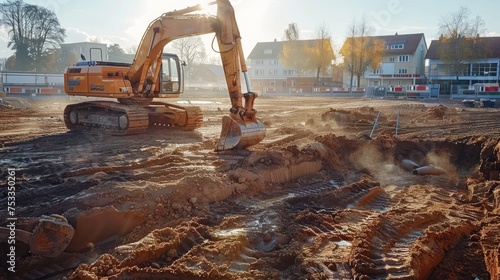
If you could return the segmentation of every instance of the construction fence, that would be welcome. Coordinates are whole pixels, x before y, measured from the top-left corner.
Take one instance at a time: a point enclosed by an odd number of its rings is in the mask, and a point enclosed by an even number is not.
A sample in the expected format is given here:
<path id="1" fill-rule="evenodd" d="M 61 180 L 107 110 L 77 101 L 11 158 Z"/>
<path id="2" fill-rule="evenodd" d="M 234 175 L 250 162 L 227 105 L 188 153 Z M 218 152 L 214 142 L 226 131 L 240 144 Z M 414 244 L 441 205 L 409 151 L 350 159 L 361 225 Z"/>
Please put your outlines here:
<path id="1" fill-rule="evenodd" d="M 391 98 L 400 99 L 413 98 L 417 99 L 432 98 L 439 98 L 439 84 L 430 84 L 428 85 L 416 85 L 394 86 L 386 86 L 368 87 L 365 89 L 366 97 L 371 98 Z"/>

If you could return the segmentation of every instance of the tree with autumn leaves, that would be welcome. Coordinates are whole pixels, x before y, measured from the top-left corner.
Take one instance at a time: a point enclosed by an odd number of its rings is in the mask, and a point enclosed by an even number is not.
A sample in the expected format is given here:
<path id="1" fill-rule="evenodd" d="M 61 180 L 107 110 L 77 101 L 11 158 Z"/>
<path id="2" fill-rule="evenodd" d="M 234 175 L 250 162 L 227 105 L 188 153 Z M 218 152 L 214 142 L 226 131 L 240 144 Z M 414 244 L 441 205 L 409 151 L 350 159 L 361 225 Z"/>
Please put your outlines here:
<path id="1" fill-rule="evenodd" d="M 285 36 L 286 40 L 284 43 L 282 52 L 280 55 L 280 60 L 284 66 L 294 70 L 299 78 L 309 71 L 314 70 L 316 74 L 316 81 L 318 84 L 321 74 L 327 71 L 335 57 L 331 43 L 331 37 L 325 26 L 323 24 L 319 29 L 317 39 L 311 40 L 300 40 L 299 31 L 296 23 L 291 23 L 287 29 L 285 29 Z"/>
<path id="2" fill-rule="evenodd" d="M 491 48 L 479 36 L 484 30 L 485 23 L 480 16 L 472 17 L 469 9 L 461 6 L 458 10 L 442 17 L 439 27 L 441 35 L 439 39 L 439 54 L 440 58 L 444 63 L 444 67 L 447 68 L 448 73 L 456 77 L 458 81 L 459 76 L 466 74 L 468 70 L 470 62 L 485 59 L 490 56 Z"/>
<path id="3" fill-rule="evenodd" d="M 354 77 L 357 77 L 357 85 L 360 86 L 361 78 L 367 69 L 378 69 L 381 65 L 385 49 L 385 45 L 383 41 L 375 37 L 371 37 L 372 31 L 372 27 L 367 23 L 366 19 L 362 19 L 358 23 L 355 19 L 348 27 L 348 36 L 340 52 L 344 59 L 344 67 L 350 75 L 350 88 L 352 89 Z"/>

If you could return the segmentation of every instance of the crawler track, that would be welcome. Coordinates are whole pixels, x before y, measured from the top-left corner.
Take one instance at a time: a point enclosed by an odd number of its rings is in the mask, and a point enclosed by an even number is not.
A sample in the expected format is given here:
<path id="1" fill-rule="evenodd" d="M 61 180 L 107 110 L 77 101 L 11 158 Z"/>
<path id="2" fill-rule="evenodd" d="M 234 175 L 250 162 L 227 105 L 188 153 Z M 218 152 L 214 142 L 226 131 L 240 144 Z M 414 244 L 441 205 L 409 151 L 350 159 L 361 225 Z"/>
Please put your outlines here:
<path id="1" fill-rule="evenodd" d="M 114 102 L 103 101 L 95 102 L 93 101 L 69 105 L 64 109 L 64 121 L 67 127 L 71 130 L 82 130 L 117 135 L 125 135 L 140 134 L 145 132 L 149 126 L 166 127 L 176 127 L 185 130 L 194 130 L 200 127 L 203 122 L 203 115 L 200 108 L 196 107 L 184 107 L 162 102 L 150 102 L 149 106 L 145 105 L 122 104 Z"/>
<path id="2" fill-rule="evenodd" d="M 64 120 L 67 127 L 71 130 L 84 130 L 100 132 L 116 135 L 126 135 L 144 133 L 148 126 L 148 111 L 141 106 L 135 105 L 126 105 L 114 102 L 99 101 L 101 102 L 87 102 L 69 105 L 64 109 Z"/>

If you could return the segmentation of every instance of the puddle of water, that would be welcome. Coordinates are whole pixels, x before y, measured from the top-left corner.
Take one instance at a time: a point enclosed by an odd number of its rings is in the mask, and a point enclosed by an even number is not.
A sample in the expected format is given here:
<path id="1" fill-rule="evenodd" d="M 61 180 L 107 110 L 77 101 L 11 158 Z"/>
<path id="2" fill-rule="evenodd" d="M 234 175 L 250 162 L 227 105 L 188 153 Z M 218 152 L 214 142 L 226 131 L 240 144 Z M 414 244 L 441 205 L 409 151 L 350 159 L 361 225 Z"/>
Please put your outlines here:
<path id="1" fill-rule="evenodd" d="M 31 163 L 27 163 L 19 162 L 15 160 L 10 159 L 6 158 L 8 159 L 2 159 L 2 164 L 11 168 L 23 168 L 29 165 Z"/>
<path id="2" fill-rule="evenodd" d="M 242 235 L 246 235 L 246 229 L 242 228 L 233 228 L 235 229 L 221 230 L 215 232 L 215 236 L 222 238 L 226 238 L 239 236 Z"/>
<path id="3" fill-rule="evenodd" d="M 261 221 L 260 219 L 256 218 L 256 219 L 251 221 L 247 223 L 248 229 L 245 231 L 249 232 L 248 231 L 256 230 L 259 232 L 264 227 L 268 230 L 278 230 L 279 228 L 280 227 L 271 220 L 266 219 L 265 221 Z"/>
<path id="4" fill-rule="evenodd" d="M 338 189 L 341 183 L 339 180 L 338 180 L 333 179 L 328 182 L 337 189 Z"/>
<path id="5" fill-rule="evenodd" d="M 283 201 L 297 196 L 298 195 L 294 193 L 290 193 L 285 195 L 272 198 L 259 202 L 259 205 L 253 205 L 257 207 L 259 206 L 264 207 L 266 207 L 271 206 Z"/>
<path id="6" fill-rule="evenodd" d="M 352 243 L 349 242 L 344 240 L 342 240 L 335 243 L 339 246 L 352 246 Z"/>
<path id="7" fill-rule="evenodd" d="M 247 271 L 249 266 L 249 264 L 244 262 L 238 261 L 234 261 L 236 262 L 233 262 L 229 269 L 229 271 L 238 273 Z"/>
<path id="8" fill-rule="evenodd" d="M 199 265 L 198 267 L 195 263 L 195 265 L 188 265 L 186 266 L 189 270 L 194 272 L 195 271 L 204 271 Z"/>
<path id="9" fill-rule="evenodd" d="M 185 100 L 181 100 L 176 102 L 179 104 L 223 104 L 220 102 L 212 101 L 196 100 L 189 101 Z"/>

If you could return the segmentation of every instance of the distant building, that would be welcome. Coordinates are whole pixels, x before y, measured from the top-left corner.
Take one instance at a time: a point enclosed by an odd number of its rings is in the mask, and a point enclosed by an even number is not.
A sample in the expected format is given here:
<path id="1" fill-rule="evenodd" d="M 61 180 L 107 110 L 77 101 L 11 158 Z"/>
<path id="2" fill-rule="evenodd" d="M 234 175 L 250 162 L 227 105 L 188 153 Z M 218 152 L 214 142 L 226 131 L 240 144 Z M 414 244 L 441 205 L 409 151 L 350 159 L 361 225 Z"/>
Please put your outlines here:
<path id="1" fill-rule="evenodd" d="M 440 58 L 440 40 L 432 40 L 426 56 L 427 62 L 427 76 L 432 83 L 440 84 L 442 93 L 449 94 L 459 94 L 462 89 L 469 92 L 474 93 L 474 85 L 488 85 L 492 84 L 492 88 L 496 88 L 495 92 L 498 93 L 498 85 L 500 78 L 500 72 L 499 68 L 500 64 L 500 37 L 478 37 L 476 42 L 487 48 L 484 50 L 486 54 L 484 58 L 471 61 L 463 61 L 464 66 L 462 72 L 457 75 L 450 73 L 449 68 Z"/>
<path id="2" fill-rule="evenodd" d="M 312 70 L 305 73 L 299 76 L 294 69 L 287 68 L 281 62 L 280 57 L 285 42 L 275 40 L 272 42 L 261 42 L 257 43 L 251 52 L 248 57 L 249 63 L 249 74 L 251 81 L 252 90 L 262 94 L 271 93 L 313 92 L 316 82 L 316 71 Z M 331 68 L 326 70 L 330 73 L 326 76 L 327 84 L 331 84 L 333 64 Z M 307 44 L 316 42 L 319 40 L 300 40 Z"/>
<path id="3" fill-rule="evenodd" d="M 426 83 L 425 78 L 425 57 L 427 53 L 427 47 L 424 34 L 420 33 L 417 34 L 401 34 L 378 36 L 372 37 L 382 40 L 385 46 L 385 50 L 380 67 L 377 69 L 368 68 L 365 72 L 360 81 L 361 85 L 354 84 L 353 87 L 402 86 Z M 343 84 L 350 85 L 350 73 L 345 70 L 343 75 L 344 79 Z M 345 43 L 342 48 L 346 47 Z M 355 78 L 353 82 L 357 82 Z"/>
<path id="4" fill-rule="evenodd" d="M 227 90 L 227 87 L 224 73 L 222 65 L 204 64 L 200 64 L 198 65 L 193 65 L 185 72 L 186 76 L 186 88 L 193 90 L 215 90 L 220 91 Z"/>
<path id="5" fill-rule="evenodd" d="M 65 67 L 68 66 L 73 65 L 77 62 L 85 59 L 86 60 L 97 60 L 108 61 L 108 50 L 107 45 L 102 43 L 88 42 L 77 42 L 79 43 L 74 43 L 60 44 L 61 48 L 61 60 Z"/>
<path id="6" fill-rule="evenodd" d="M 64 86 L 63 73 L 57 73 L 10 71 L 2 71 L 1 79 L 3 83 L 3 90 L 9 94 L 31 95 L 48 94 L 64 94 Z M 60 44 L 61 48 L 60 66 L 63 69 L 68 66 L 74 65 L 76 62 L 84 60 L 108 60 L 108 50 L 106 44 L 89 42 L 81 42 L 79 43 Z"/>

